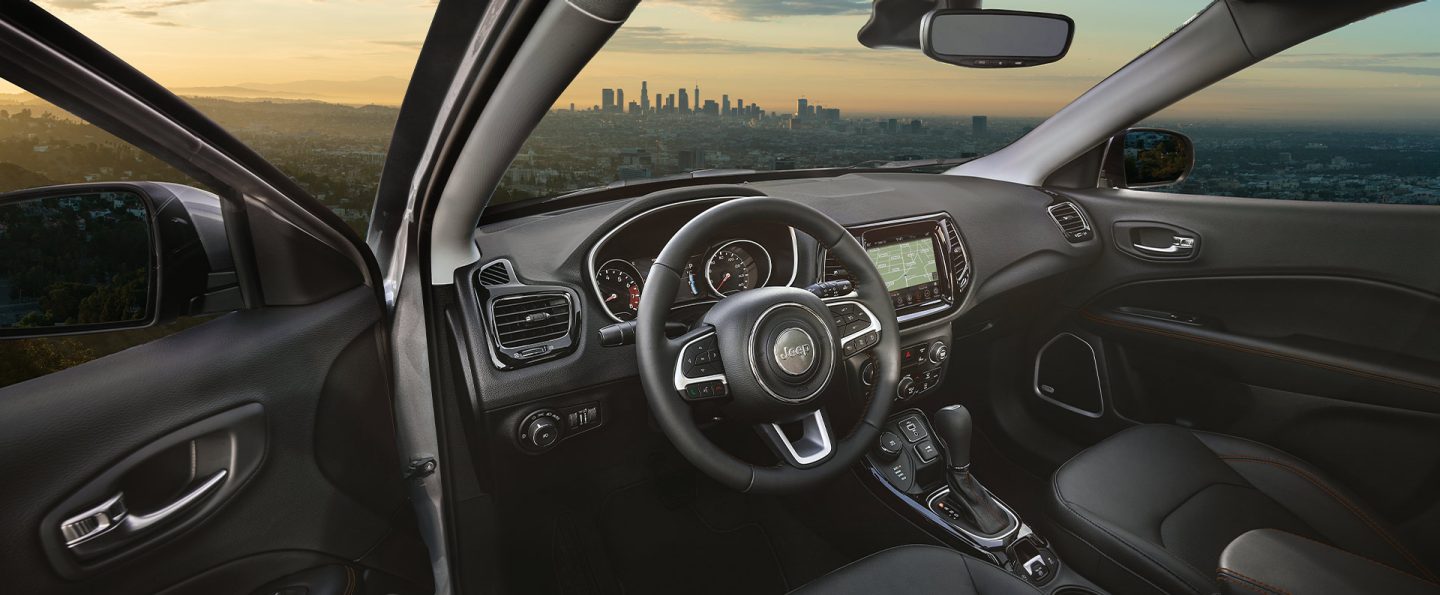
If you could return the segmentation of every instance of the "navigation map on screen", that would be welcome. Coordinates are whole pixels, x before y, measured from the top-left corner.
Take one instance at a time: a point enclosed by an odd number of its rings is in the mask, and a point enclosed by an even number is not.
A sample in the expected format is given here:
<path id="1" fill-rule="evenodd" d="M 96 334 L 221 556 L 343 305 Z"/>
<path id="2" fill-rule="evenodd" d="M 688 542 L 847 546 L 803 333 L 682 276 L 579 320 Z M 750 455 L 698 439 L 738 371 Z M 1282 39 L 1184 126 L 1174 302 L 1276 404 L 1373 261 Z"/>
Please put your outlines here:
<path id="1" fill-rule="evenodd" d="M 932 282 L 938 280 L 938 270 L 932 240 L 928 238 L 914 240 L 867 249 L 868 254 L 885 283 L 888 291 L 893 291 Z"/>

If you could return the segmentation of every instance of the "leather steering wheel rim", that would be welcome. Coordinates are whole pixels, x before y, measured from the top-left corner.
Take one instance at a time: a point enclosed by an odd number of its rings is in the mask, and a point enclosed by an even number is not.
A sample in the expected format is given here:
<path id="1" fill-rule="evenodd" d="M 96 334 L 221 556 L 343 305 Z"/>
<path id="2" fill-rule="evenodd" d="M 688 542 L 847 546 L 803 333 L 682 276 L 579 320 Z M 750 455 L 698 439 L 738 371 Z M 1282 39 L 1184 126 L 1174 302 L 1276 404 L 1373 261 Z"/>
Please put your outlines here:
<path id="1" fill-rule="evenodd" d="M 792 201 L 764 196 L 731 199 L 706 210 L 682 227 L 670 240 L 652 266 L 639 304 L 636 333 L 639 370 L 647 401 L 665 435 L 688 461 L 721 483 L 742 492 L 777 493 L 797 491 L 823 483 L 857 462 L 876 440 L 891 409 L 899 375 L 899 333 L 896 315 L 882 279 L 861 244 L 840 224 L 814 208 Z M 765 467 L 753 465 L 730 454 L 711 442 L 696 425 L 689 405 L 678 396 L 673 383 L 679 345 L 664 334 L 665 322 L 681 282 L 686 260 L 705 246 L 714 229 L 756 220 L 785 224 L 809 235 L 848 267 L 857 296 L 850 299 L 866 306 L 878 320 L 881 337 L 869 352 L 878 369 L 860 421 L 836 442 L 827 459 L 814 466 L 802 468 L 781 462 L 778 466 Z M 836 368 L 843 370 L 844 358 L 837 349 L 831 354 Z M 716 333 L 737 331 L 716 327 Z"/>

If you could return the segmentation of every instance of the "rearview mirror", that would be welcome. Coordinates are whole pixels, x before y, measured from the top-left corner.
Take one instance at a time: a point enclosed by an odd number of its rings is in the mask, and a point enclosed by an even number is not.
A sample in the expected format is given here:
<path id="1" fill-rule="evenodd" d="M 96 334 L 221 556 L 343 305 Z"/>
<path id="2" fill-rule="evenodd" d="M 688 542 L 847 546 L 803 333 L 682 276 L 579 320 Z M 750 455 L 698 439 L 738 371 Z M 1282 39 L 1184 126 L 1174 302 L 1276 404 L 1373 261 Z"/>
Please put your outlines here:
<path id="1" fill-rule="evenodd" d="M 940 62 L 975 68 L 1009 68 L 1033 66 L 1055 62 L 1066 54 L 1073 38 L 1074 22 L 1068 17 L 1058 14 L 997 10 L 948 9 L 931 11 L 922 21 L 920 36 L 922 50 L 928 56 Z"/>
<path id="2" fill-rule="evenodd" d="M 1111 138 L 1108 143 L 1102 165 L 1102 185 L 1115 188 L 1141 189 L 1173 185 L 1182 182 L 1194 167 L 1195 159 L 1193 143 L 1186 135 L 1169 130 L 1150 128 L 1131 128 Z"/>
<path id="3" fill-rule="evenodd" d="M 130 183 L 126 184 L 86 184 L 41 188 L 0 195 L 0 338 L 29 337 L 142 327 L 219 306 L 236 285 L 217 196 L 178 184 Z"/>

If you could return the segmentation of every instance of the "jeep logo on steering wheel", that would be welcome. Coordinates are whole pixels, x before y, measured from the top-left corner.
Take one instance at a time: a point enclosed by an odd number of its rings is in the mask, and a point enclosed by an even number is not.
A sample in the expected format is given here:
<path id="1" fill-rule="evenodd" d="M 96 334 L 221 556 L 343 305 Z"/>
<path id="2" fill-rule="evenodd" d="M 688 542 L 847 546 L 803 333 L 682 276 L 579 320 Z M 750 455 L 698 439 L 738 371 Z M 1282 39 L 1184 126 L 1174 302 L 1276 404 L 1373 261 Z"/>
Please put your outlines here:
<path id="1" fill-rule="evenodd" d="M 779 368 L 787 374 L 797 376 L 807 373 L 813 366 L 815 362 L 815 347 L 813 339 L 806 331 L 797 327 L 792 327 L 781 332 L 776 339 L 773 348 L 774 358 Z"/>

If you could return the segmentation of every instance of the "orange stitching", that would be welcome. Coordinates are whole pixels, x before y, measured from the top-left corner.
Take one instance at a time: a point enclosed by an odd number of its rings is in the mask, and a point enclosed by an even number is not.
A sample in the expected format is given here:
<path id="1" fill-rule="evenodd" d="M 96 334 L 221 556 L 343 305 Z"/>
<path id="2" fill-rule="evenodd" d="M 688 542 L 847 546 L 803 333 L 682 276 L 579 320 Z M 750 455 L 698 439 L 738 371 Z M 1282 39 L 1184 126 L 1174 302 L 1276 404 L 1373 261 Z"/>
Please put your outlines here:
<path id="1" fill-rule="evenodd" d="M 1357 553 L 1342 549 L 1332 545 L 1301 535 L 1281 529 L 1268 528 L 1267 530 L 1278 532 L 1320 545 L 1336 551 L 1370 563 L 1388 570 L 1408 576 L 1425 583 L 1434 585 L 1436 583 L 1414 575 L 1413 573 L 1407 572 Z"/>
<path id="2" fill-rule="evenodd" d="M 1259 593 L 1278 593 L 1284 595 L 1289 595 L 1289 592 L 1281 588 L 1270 585 L 1230 569 L 1224 567 L 1217 569 L 1217 579 L 1242 586 Z"/>
<path id="3" fill-rule="evenodd" d="M 1429 392 L 1440 392 L 1440 387 L 1341 366 L 1334 365 L 1258 348 L 1239 345 L 1218 340 L 1175 332 L 1158 328 L 1154 328 L 1099 316 L 1088 311 L 1082 311 L 1081 315 L 1095 322 L 1142 332 L 1167 336 L 1175 338 L 1243 352 L 1251 353 L 1317 367 L 1348 374 L 1395 384 Z"/>
<path id="4" fill-rule="evenodd" d="M 1345 507 L 1370 528 L 1430 580 L 1435 580 L 1435 576 L 1387 532 L 1357 506 L 1333 490 L 1325 483 L 1304 470 L 1282 462 L 1264 458 L 1243 456 L 1221 455 L 1220 460 L 1263 463 L 1278 467 L 1292 472 L 1311 483 Z"/>

